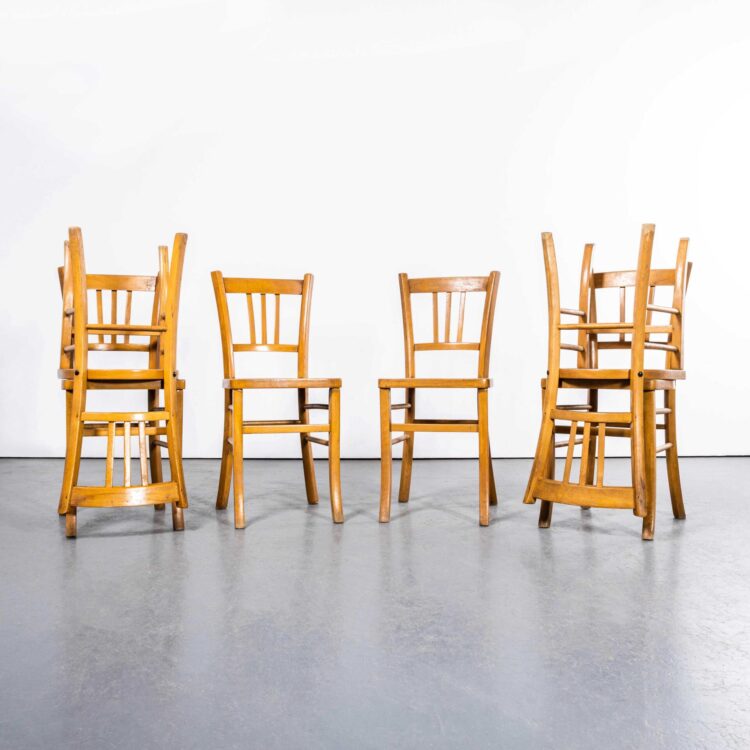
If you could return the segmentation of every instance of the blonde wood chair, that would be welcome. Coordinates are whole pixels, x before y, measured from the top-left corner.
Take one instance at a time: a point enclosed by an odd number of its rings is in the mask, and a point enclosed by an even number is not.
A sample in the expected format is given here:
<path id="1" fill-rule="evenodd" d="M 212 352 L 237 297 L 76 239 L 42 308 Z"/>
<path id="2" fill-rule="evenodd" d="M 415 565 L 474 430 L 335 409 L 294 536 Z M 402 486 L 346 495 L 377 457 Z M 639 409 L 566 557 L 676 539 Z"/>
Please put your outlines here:
<path id="1" fill-rule="evenodd" d="M 90 280 L 86 273 L 81 229 L 71 228 L 65 250 L 65 263 L 63 275 L 63 322 L 60 376 L 66 391 L 66 456 L 59 509 L 66 517 L 66 536 L 75 538 L 77 531 L 77 508 L 82 507 L 117 507 L 172 504 L 173 527 L 177 530 L 184 528 L 183 508 L 188 507 L 182 470 L 175 361 L 176 347 L 177 308 L 186 240 L 186 234 L 176 234 L 171 263 L 167 261 L 167 252 L 161 252 L 160 278 L 164 280 L 159 320 L 156 324 L 89 322 L 87 292 Z M 156 405 L 146 411 L 120 412 L 93 412 L 85 410 L 88 390 L 113 387 L 164 390 L 164 407 Z M 144 369 L 89 369 L 88 362 L 92 335 L 96 340 L 93 347 L 131 347 L 131 351 L 155 351 L 150 363 L 158 366 Z M 78 482 L 83 437 L 107 437 L 104 486 L 80 486 Z M 159 445 L 168 449 L 171 474 L 170 481 L 149 481 L 147 439 L 164 436 Z M 119 436 L 123 438 L 123 484 L 117 485 L 114 478 L 114 444 Z M 137 438 L 140 467 L 140 484 L 134 484 L 131 472 L 131 440 Z M 93 284 L 118 286 L 116 281 L 95 278 Z M 131 280 L 120 285 L 125 291 L 138 285 Z M 134 338 L 147 338 L 148 344 L 134 343 Z"/>
<path id="2" fill-rule="evenodd" d="M 549 318 L 548 375 L 542 382 L 544 390 L 542 426 L 524 502 L 542 501 L 538 526 L 545 528 L 551 524 L 552 504 L 556 502 L 591 507 L 630 509 L 643 520 L 642 539 L 651 540 L 654 533 L 656 490 L 656 455 L 672 447 L 669 443 L 657 447 L 655 391 L 674 391 L 676 381 L 686 378 L 679 357 L 669 359 L 664 369 L 646 369 L 644 363 L 646 350 L 658 350 L 678 355 L 682 345 L 682 307 L 685 285 L 687 240 L 681 240 L 676 270 L 651 270 L 654 225 L 643 225 L 637 269 L 633 271 L 596 274 L 590 271 L 592 244 L 585 248 L 578 309 L 561 308 L 556 257 L 552 235 L 546 232 L 542 237 L 547 282 Z M 606 437 L 619 437 L 630 439 L 631 486 L 604 485 Z M 632 322 L 625 322 L 625 304 L 621 294 L 620 321 L 609 323 L 596 320 L 596 289 L 634 288 Z M 628 391 L 630 407 L 627 412 L 603 412 L 598 410 L 598 391 L 607 389 Z M 598 366 L 598 351 L 607 348 L 627 348 L 630 352 L 630 369 L 605 369 Z M 661 285 L 674 286 L 676 307 L 667 308 L 654 306 L 652 288 Z M 567 388 L 586 390 L 589 395 L 586 404 L 558 405 L 558 391 Z M 555 448 L 567 448 L 562 477 L 555 479 Z M 577 352 L 577 368 L 561 368 L 561 353 L 564 349 Z M 669 324 L 653 325 L 651 313 L 669 314 Z M 578 477 L 571 473 L 577 445 L 581 447 Z M 577 332 L 577 343 L 564 343 L 561 338 L 566 331 Z M 563 323 L 562 315 L 579 319 L 577 323 Z M 555 443 L 555 434 L 567 434 L 567 440 Z M 617 337 L 614 343 L 599 337 L 611 334 Z M 652 337 L 662 334 L 667 339 L 659 342 Z M 680 516 L 673 498 L 676 517 Z"/>
<path id="3" fill-rule="evenodd" d="M 495 308 L 500 278 L 499 272 L 494 271 L 485 277 L 410 278 L 404 273 L 398 275 L 402 309 L 405 361 L 405 378 L 379 380 L 381 445 L 381 487 L 379 520 L 383 523 L 390 521 L 392 473 L 392 446 L 403 442 L 403 449 L 398 502 L 409 502 L 415 432 L 458 432 L 477 433 L 479 445 L 479 521 L 482 526 L 489 525 L 489 505 L 497 503 L 488 429 L 488 393 L 492 383 L 489 377 L 490 352 Z M 419 388 L 462 389 L 477 389 L 477 419 L 416 419 L 416 393 Z M 416 378 L 415 353 L 421 351 L 478 351 L 477 378 Z M 432 341 L 415 343 L 411 298 L 415 294 L 430 294 L 432 299 Z M 464 319 L 467 293 L 485 294 L 479 342 L 464 342 Z M 458 315 L 455 341 L 451 341 L 451 316 L 454 295 L 458 295 Z M 392 403 L 391 390 L 405 389 L 404 403 Z M 404 410 L 403 422 L 394 422 L 391 413 L 396 410 Z M 439 295 L 444 295 L 444 317 L 441 325 Z M 392 433 L 403 433 L 394 438 Z"/>
<path id="4" fill-rule="evenodd" d="M 159 272 L 155 276 L 110 274 L 86 274 L 86 289 L 95 295 L 96 325 L 106 324 L 104 309 L 109 310 L 109 325 L 130 327 L 134 295 L 148 295 L 152 296 L 151 313 L 151 325 L 155 326 L 164 321 L 168 288 L 169 248 L 161 245 L 158 249 Z M 158 370 L 161 357 L 158 336 L 151 336 L 145 341 L 136 339 L 129 333 L 99 333 L 88 341 L 88 352 L 142 352 L 148 355 L 147 372 L 138 374 L 128 369 L 125 379 L 119 369 L 98 369 L 87 381 L 88 390 L 147 390 L 146 410 L 150 412 L 159 410 L 159 396 L 164 387 L 163 381 L 153 379 L 154 371 Z M 161 449 L 164 443 L 161 438 L 165 433 L 165 427 L 159 427 L 148 438 L 148 447 L 151 481 L 158 483 L 163 478 Z M 69 354 L 64 351 L 65 344 L 70 344 L 70 318 L 64 308 L 62 319 L 61 373 L 68 374 L 61 384 L 69 407 L 72 397 L 73 381 L 68 368 Z M 178 422 L 178 433 L 182 452 L 182 417 L 185 380 L 177 377 L 175 381 L 177 392 L 174 417 Z M 61 294 L 72 299 L 70 289 L 66 290 L 65 266 L 60 266 L 58 272 Z M 183 263 L 184 255 L 181 251 L 172 256 L 175 262 Z M 64 513 L 62 495 L 58 507 L 58 513 Z M 158 511 L 164 511 L 164 503 L 153 506 Z M 179 289 L 174 304 L 179 311 Z M 118 300 L 124 298 L 124 312 Z M 70 409 L 66 408 L 66 420 L 70 415 Z M 66 423 L 66 435 L 71 428 Z M 182 242 L 176 241 L 177 249 Z M 122 312 L 123 320 L 118 320 Z"/>
<path id="5" fill-rule="evenodd" d="M 239 278 L 224 277 L 220 271 L 213 271 L 212 277 L 218 312 L 222 344 L 224 375 L 224 425 L 221 466 L 216 509 L 226 509 L 228 502 L 230 482 L 233 486 L 235 528 L 245 528 L 243 460 L 243 435 L 299 433 L 300 437 L 307 499 L 310 505 L 319 503 L 312 450 L 312 443 L 328 447 L 331 510 L 334 523 L 344 523 L 340 481 L 340 398 L 341 378 L 309 378 L 308 373 L 309 332 L 313 282 L 313 274 L 306 274 L 302 280 Z M 260 389 L 296 389 L 298 396 L 298 418 L 283 420 L 245 420 L 244 392 Z M 297 378 L 236 378 L 235 352 L 284 352 L 297 354 Z M 280 342 L 280 323 L 281 297 L 300 296 L 300 306 L 297 343 Z M 249 342 L 235 343 L 232 332 L 228 299 L 229 294 L 245 295 L 249 321 Z M 308 389 L 328 389 L 329 399 L 328 404 L 308 402 Z M 310 423 L 309 413 L 315 410 L 328 411 L 326 422 Z M 269 328 L 269 297 L 274 307 L 274 327 L 272 333 Z M 312 433 L 328 433 L 328 439 L 317 437 Z M 259 303 L 259 315 L 255 310 Z"/>

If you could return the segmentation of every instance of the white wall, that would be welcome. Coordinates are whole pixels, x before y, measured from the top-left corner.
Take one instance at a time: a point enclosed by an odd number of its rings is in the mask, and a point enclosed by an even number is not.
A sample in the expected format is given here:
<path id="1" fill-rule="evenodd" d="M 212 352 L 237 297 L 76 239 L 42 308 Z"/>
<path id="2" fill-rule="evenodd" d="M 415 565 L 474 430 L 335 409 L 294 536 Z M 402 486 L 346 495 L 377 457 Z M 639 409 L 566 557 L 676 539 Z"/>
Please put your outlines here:
<path id="1" fill-rule="evenodd" d="M 483 274 L 496 267 L 502 274 L 493 353 L 492 440 L 496 456 L 529 456 L 534 449 L 539 413 L 538 379 L 545 369 L 546 307 L 539 233 L 554 231 L 567 300 L 574 305 L 582 243 L 597 242 L 597 267 L 633 267 L 641 222 L 656 222 L 656 265 L 672 262 L 679 236 L 688 234 L 695 266 L 688 302 L 688 380 L 682 388 L 681 447 L 685 454 L 748 454 L 748 237 L 750 129 L 750 14 L 744 2 L 534 2 L 310 0 L 211 3 L 149 0 L 41 2 L 6 0 L 0 8 L 0 105 L 2 308 L 1 396 L 3 413 L 0 455 L 54 456 L 63 454 L 63 398 L 56 381 L 60 309 L 56 271 L 68 225 L 83 227 L 89 272 L 154 272 L 156 247 L 180 230 L 189 233 L 180 334 L 181 370 L 186 378 L 186 455 L 216 456 L 221 422 L 220 349 L 209 271 L 216 267 L 235 275 L 299 276 L 315 272 L 311 374 L 343 376 L 343 454 L 352 457 L 377 455 L 377 377 L 403 373 L 397 275 Z M 424 436 L 417 455 L 471 455 L 476 450 L 471 436 Z M 250 442 L 248 455 L 297 455 L 296 437 Z"/>

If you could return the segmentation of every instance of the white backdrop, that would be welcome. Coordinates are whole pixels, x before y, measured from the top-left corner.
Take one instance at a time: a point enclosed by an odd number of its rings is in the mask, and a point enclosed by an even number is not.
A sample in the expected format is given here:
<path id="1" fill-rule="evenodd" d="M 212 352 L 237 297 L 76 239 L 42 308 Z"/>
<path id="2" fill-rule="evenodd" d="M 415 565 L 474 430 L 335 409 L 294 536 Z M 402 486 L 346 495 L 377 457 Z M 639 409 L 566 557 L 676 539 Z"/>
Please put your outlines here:
<path id="1" fill-rule="evenodd" d="M 689 379 L 681 389 L 681 449 L 684 454 L 749 454 L 747 281 L 750 276 L 747 226 L 750 155 L 750 14 L 744 2 L 557 2 L 290 0 L 283 2 L 189 2 L 148 0 L 41 2 L 6 0 L 0 7 L 2 338 L 0 377 L 3 417 L 0 456 L 58 456 L 63 454 L 63 396 L 56 381 L 60 310 L 57 268 L 68 225 L 82 226 L 89 272 L 154 273 L 157 247 L 182 230 L 189 234 L 182 300 L 179 365 L 188 382 L 185 423 L 186 456 L 217 456 L 221 430 L 220 345 L 209 271 L 217 267 L 231 275 L 299 277 L 307 270 L 316 274 L 310 375 L 343 377 L 343 456 L 364 457 L 378 454 L 376 377 L 403 374 L 402 341 L 396 274 L 435 275 L 502 273 L 493 349 L 492 442 L 497 456 L 532 455 L 539 418 L 539 378 L 546 366 L 546 309 L 540 231 L 555 232 L 566 304 L 575 305 L 582 243 L 597 242 L 597 268 L 633 267 L 641 222 L 656 222 L 655 265 L 671 264 L 680 235 L 689 235 L 694 269 L 688 301 L 687 346 Z M 472 435 L 419 438 L 416 455 L 472 455 L 477 450 Z M 291 436 L 248 442 L 247 455 L 297 455 L 298 439 Z M 451 415 L 473 404 L 456 399 L 449 404 Z M 425 415 L 435 414 L 434 399 L 424 397 Z"/>

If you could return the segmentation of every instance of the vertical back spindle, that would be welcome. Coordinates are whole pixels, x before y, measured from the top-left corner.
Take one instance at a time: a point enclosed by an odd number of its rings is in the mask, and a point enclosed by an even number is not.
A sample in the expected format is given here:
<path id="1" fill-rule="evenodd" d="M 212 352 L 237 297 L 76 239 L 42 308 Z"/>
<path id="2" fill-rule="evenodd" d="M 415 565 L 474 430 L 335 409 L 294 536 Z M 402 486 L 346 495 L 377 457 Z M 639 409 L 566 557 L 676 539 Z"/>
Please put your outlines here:
<path id="1" fill-rule="evenodd" d="M 256 330 L 254 310 L 252 296 L 249 292 L 246 296 L 247 298 L 247 305 L 248 309 L 249 321 L 250 341 L 252 345 L 256 343 Z"/>
<path id="2" fill-rule="evenodd" d="M 569 483 L 569 482 L 577 435 L 578 422 L 572 422 L 568 444 L 566 457 L 562 482 L 565 484 Z"/>
<path id="3" fill-rule="evenodd" d="M 97 288 L 96 293 L 97 321 L 98 325 L 103 323 L 103 303 L 102 290 Z M 103 343 L 105 339 L 104 335 L 100 333 L 98 336 L 98 342 Z"/>
<path id="4" fill-rule="evenodd" d="M 439 332 L 438 309 L 438 295 L 437 291 L 432 293 L 433 311 L 433 339 L 434 343 L 439 343 Z"/>
<path id="5" fill-rule="evenodd" d="M 619 287 L 619 319 L 621 323 L 625 323 L 626 297 L 626 287 Z M 623 332 L 619 334 L 619 338 L 620 342 L 625 341 L 625 333 Z"/>
<path id="6" fill-rule="evenodd" d="M 579 476 L 579 485 L 584 485 L 586 480 L 589 457 L 589 446 L 591 434 L 591 422 L 584 422 L 581 460 Z"/>
<path id="7" fill-rule="evenodd" d="M 131 423 L 126 421 L 123 425 L 124 448 L 123 457 L 124 464 L 123 468 L 124 478 L 124 487 L 130 487 L 131 483 Z"/>
<path id="8" fill-rule="evenodd" d="M 148 472 L 147 449 L 145 430 L 145 423 L 139 420 L 138 425 L 139 455 L 140 459 L 141 485 L 145 487 L 148 485 Z"/>
<path id="9" fill-rule="evenodd" d="M 279 344 L 280 330 L 280 294 L 275 294 L 275 312 L 274 335 L 274 344 Z"/>
<path id="10" fill-rule="evenodd" d="M 606 424 L 602 422 L 598 424 L 597 474 L 597 487 L 603 487 L 604 468 Z"/>
<path id="11" fill-rule="evenodd" d="M 110 308 L 111 325 L 115 325 L 117 322 L 117 290 L 112 289 L 110 293 L 111 310 Z M 110 334 L 110 343 L 114 344 L 117 343 L 117 333 Z"/>
<path id="12" fill-rule="evenodd" d="M 267 344 L 267 315 L 266 294 L 261 292 L 261 314 L 262 322 L 261 320 L 262 330 L 262 344 Z"/>
<path id="13" fill-rule="evenodd" d="M 128 290 L 126 293 L 125 320 L 125 325 L 130 325 L 131 320 L 132 298 L 132 291 Z M 125 344 L 129 343 L 130 337 L 127 333 L 124 338 Z"/>
<path id="14" fill-rule="evenodd" d="M 116 426 L 116 422 L 109 422 L 107 428 L 107 448 L 105 470 L 105 487 L 112 487 L 113 476 L 114 454 L 114 446 Z"/>
<path id="15" fill-rule="evenodd" d="M 450 322 L 451 314 L 452 292 L 446 292 L 445 315 L 445 334 L 444 339 L 446 343 L 450 342 Z"/>
<path id="16" fill-rule="evenodd" d="M 461 291 L 459 299 L 459 313 L 458 318 L 457 339 L 456 339 L 458 343 L 462 342 L 463 329 L 464 323 L 465 304 L 466 298 L 466 292 Z"/>

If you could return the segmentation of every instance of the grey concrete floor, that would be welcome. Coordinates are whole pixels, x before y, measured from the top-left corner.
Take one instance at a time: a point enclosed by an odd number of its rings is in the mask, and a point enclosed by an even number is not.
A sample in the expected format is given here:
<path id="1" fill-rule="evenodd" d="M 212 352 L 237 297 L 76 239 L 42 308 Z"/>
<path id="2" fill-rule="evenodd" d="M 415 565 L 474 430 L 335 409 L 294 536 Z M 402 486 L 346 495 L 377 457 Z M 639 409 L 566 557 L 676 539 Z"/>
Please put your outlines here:
<path id="1" fill-rule="evenodd" d="M 551 530 L 536 528 L 537 508 L 520 504 L 530 461 L 494 461 L 501 499 L 489 529 L 477 526 L 475 461 L 420 461 L 415 464 L 411 502 L 395 506 L 390 525 L 377 523 L 378 463 L 347 460 L 342 467 L 346 523 L 336 527 L 330 522 L 325 462 L 318 462 L 321 504 L 306 506 L 300 463 L 292 461 L 247 461 L 248 528 L 236 532 L 230 511 L 216 512 L 213 505 L 218 463 L 204 459 L 185 462 L 191 502 L 184 533 L 172 533 L 168 513 L 157 515 L 149 508 L 79 511 L 79 539 L 67 540 L 55 510 L 62 463 L 57 460 L 0 460 L 2 522 L 0 532 L 0 747 L 14 748 L 750 748 L 750 584 L 749 459 L 683 459 L 687 521 L 673 522 L 661 464 L 656 541 L 640 541 L 640 521 L 627 512 L 556 507 Z M 102 463 L 91 460 L 82 470 L 98 474 Z"/>

